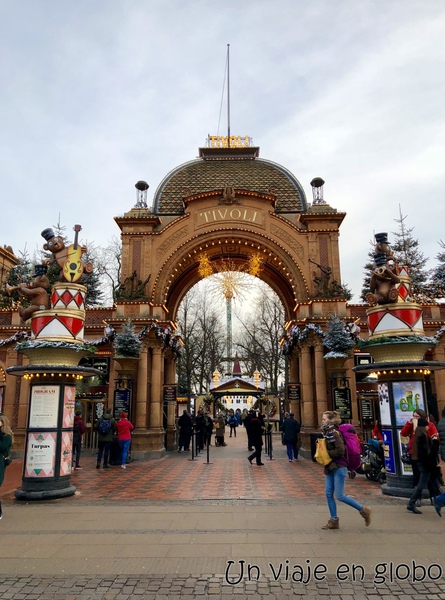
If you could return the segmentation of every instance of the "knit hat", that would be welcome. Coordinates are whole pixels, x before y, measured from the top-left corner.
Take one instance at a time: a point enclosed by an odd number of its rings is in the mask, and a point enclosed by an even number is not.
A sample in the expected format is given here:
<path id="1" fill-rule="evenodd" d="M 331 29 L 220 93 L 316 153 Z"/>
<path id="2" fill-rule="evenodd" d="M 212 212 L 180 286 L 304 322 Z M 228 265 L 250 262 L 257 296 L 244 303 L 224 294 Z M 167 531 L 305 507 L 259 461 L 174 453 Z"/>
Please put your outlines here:
<path id="1" fill-rule="evenodd" d="M 120 418 L 127 418 L 127 414 L 124 412 L 122 412 L 120 416 Z"/>
<path id="2" fill-rule="evenodd" d="M 428 422 L 427 419 L 421 418 L 419 418 L 417 424 L 418 426 L 422 427 L 426 427 L 428 426 Z"/>

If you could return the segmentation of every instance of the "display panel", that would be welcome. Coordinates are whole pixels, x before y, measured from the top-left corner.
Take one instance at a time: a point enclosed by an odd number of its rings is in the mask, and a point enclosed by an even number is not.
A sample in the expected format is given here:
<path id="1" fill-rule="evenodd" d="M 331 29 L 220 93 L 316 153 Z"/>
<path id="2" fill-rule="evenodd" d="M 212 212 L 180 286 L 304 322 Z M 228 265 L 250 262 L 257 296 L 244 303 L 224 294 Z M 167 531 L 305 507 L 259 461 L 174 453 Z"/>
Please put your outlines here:
<path id="1" fill-rule="evenodd" d="M 45 429 L 52 428 L 56 428 L 58 424 L 58 411 L 60 387 L 57 385 L 34 385 L 31 390 L 30 414 L 29 425 L 30 428 L 40 428 Z"/>
<path id="2" fill-rule="evenodd" d="M 378 384 L 379 405 L 380 409 L 380 415 L 381 425 L 388 426 L 392 425 L 390 408 L 389 397 L 389 388 L 387 382 L 382 382 Z"/>
<path id="3" fill-rule="evenodd" d="M 409 437 L 400 436 L 402 431 L 398 430 L 398 439 L 400 455 L 401 456 L 408 452 L 409 444 Z M 412 475 L 412 468 L 411 464 L 406 464 L 401 461 L 401 471 L 403 475 Z"/>
<path id="4" fill-rule="evenodd" d="M 56 441 L 57 436 L 57 432 L 28 432 L 25 470 L 24 477 L 54 477 Z"/>
<path id="5" fill-rule="evenodd" d="M 67 429 L 72 429 L 74 422 L 75 398 L 76 390 L 75 386 L 65 386 L 64 390 L 63 407 L 63 413 L 62 428 Z"/>
<path id="6" fill-rule="evenodd" d="M 413 417 L 411 416 L 415 410 L 420 409 L 425 410 L 423 391 L 423 385 L 421 381 L 408 381 L 404 382 L 392 382 L 393 400 L 395 409 L 396 421 L 396 426 L 402 426 Z"/>

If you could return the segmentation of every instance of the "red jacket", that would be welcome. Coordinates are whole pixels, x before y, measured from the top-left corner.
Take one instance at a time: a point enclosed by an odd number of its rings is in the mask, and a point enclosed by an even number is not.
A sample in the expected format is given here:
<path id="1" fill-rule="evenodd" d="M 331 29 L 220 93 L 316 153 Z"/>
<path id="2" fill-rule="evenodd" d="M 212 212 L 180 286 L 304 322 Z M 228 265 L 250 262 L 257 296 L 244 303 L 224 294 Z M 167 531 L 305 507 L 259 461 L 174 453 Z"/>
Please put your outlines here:
<path id="1" fill-rule="evenodd" d="M 410 420 L 404 425 L 400 433 L 400 435 L 405 437 L 409 437 L 409 445 L 408 452 L 412 453 L 414 438 L 415 430 L 414 430 L 412 421 Z M 428 422 L 427 432 L 430 437 L 434 435 L 438 436 L 438 432 L 436 427 L 432 422 Z"/>
<path id="2" fill-rule="evenodd" d="M 125 418 L 121 418 L 116 424 L 118 436 L 118 440 L 131 440 L 131 432 L 134 428 L 134 427 L 129 420 Z"/>

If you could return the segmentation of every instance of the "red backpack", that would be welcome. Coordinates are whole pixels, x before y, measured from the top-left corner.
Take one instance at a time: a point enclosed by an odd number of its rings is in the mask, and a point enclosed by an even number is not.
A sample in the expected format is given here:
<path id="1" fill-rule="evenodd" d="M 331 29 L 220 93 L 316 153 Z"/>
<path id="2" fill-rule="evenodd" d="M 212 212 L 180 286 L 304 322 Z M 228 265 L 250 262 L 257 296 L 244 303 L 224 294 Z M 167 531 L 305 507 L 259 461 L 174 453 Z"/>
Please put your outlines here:
<path id="1" fill-rule="evenodd" d="M 341 424 L 338 428 L 342 435 L 345 444 L 347 465 L 348 470 L 354 471 L 361 466 L 361 446 L 354 427 L 350 424 Z"/>

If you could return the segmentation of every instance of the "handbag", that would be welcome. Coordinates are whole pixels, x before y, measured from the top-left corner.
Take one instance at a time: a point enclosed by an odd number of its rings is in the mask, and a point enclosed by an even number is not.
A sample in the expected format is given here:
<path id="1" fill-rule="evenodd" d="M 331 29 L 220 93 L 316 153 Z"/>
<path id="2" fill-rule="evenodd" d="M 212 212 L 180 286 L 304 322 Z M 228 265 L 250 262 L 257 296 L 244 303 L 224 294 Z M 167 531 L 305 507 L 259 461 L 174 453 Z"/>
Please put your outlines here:
<path id="1" fill-rule="evenodd" d="M 316 441 L 316 451 L 314 456 L 316 461 L 320 464 L 325 466 L 332 462 L 332 459 L 329 454 L 327 450 L 326 443 L 326 438 L 318 438 Z"/>
<path id="2" fill-rule="evenodd" d="M 401 456 L 401 462 L 406 465 L 411 465 L 412 463 L 412 456 L 410 452 L 403 452 Z"/>

